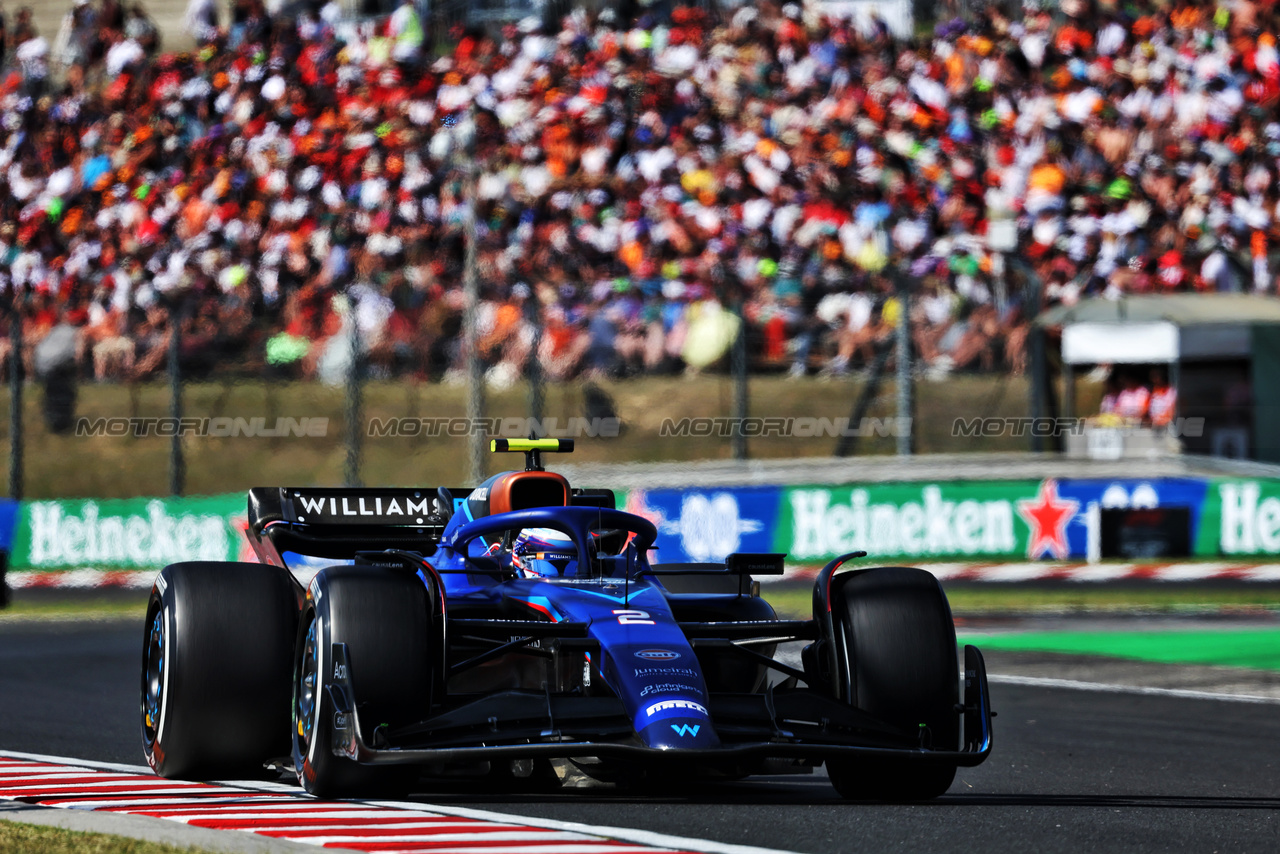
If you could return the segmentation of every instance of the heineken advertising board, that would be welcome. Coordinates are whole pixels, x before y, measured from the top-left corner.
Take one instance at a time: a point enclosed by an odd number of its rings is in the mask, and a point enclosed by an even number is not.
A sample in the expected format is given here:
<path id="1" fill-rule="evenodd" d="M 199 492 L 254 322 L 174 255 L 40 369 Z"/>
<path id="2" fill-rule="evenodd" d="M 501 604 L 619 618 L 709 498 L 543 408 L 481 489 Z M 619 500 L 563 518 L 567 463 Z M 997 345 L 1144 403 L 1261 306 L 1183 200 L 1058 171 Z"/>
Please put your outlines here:
<path id="1" fill-rule="evenodd" d="M 656 562 L 719 561 L 734 551 L 787 552 L 794 563 L 820 563 L 847 552 L 862 550 L 877 556 L 928 559 L 1025 557 L 1031 543 L 1058 556 L 1066 557 L 1066 528 L 1073 506 L 1057 500 L 1055 482 L 1003 481 L 923 483 L 883 485 L 634 490 L 619 496 L 619 507 L 653 521 L 659 532 Z"/>
<path id="2" fill-rule="evenodd" d="M 617 491 L 618 507 L 649 519 L 659 528 L 655 562 L 720 561 L 733 552 L 784 552 L 792 563 L 820 564 L 842 553 L 863 550 L 879 560 L 1084 560 L 1087 548 L 1089 508 L 1188 508 L 1189 537 L 1194 556 L 1254 558 L 1280 554 L 1280 479 L 1169 478 L 1165 479 L 950 481 L 832 486 L 770 486 Z M 244 535 L 246 500 L 242 493 L 207 497 L 22 502 L 18 511 L 9 566 L 15 569 L 116 568 L 156 568 L 182 560 L 253 560 Z"/>
<path id="3" fill-rule="evenodd" d="M 777 517 L 783 494 L 782 487 L 767 486 L 703 490 L 695 489 L 667 489 L 635 490 L 618 496 L 618 508 L 648 519 L 658 530 L 658 549 L 649 555 L 654 563 L 720 562 L 734 552 L 773 552 L 776 537 Z"/>
<path id="4" fill-rule="evenodd" d="M 1260 479 L 1214 479 L 1209 481 L 1200 534 L 1194 541 L 1196 554 L 1236 556 L 1280 555 L 1280 480 Z"/>
<path id="5" fill-rule="evenodd" d="M 657 562 L 719 561 L 733 551 L 784 551 L 794 563 L 821 563 L 844 553 L 862 550 L 877 558 L 920 560 L 1084 560 L 1088 551 L 1088 509 L 1187 508 L 1193 554 L 1200 557 L 1237 556 L 1244 557 L 1280 554 L 1280 481 L 1188 478 L 1147 479 L 1058 479 L 1014 481 L 967 481 L 819 486 L 635 490 L 617 495 L 619 508 L 648 518 L 659 528 Z"/>
<path id="6" fill-rule="evenodd" d="M 785 490 L 775 531 L 774 550 L 787 551 L 794 562 L 821 562 L 846 552 L 865 551 L 879 558 L 947 558 L 966 557 L 1013 558 L 1027 555 L 1029 526 L 1022 514 L 1035 509 L 1040 483 L 1035 481 L 882 484 L 839 487 L 796 487 Z"/>
<path id="7" fill-rule="evenodd" d="M 81 500 L 22 501 L 10 565 L 13 569 L 110 568 L 159 568 L 174 562 L 190 560 L 228 561 L 247 557 L 248 545 L 243 532 L 247 503 L 244 492 L 225 495 L 161 499 L 157 498 Z"/>
<path id="8" fill-rule="evenodd" d="M 1088 507 L 1095 504 L 1099 510 L 1146 510 L 1186 508 L 1189 512 L 1189 538 L 1193 554 L 1216 554 L 1216 541 L 1204 522 L 1207 488 L 1206 480 L 1199 478 L 1155 478 L 1142 480 L 1076 479 L 1058 481 L 1061 500 L 1075 502 L 1076 508 L 1067 527 L 1067 551 L 1071 558 L 1084 558 L 1088 552 Z M 1197 551 L 1201 537 L 1207 543 L 1205 551 Z"/>
<path id="9" fill-rule="evenodd" d="M 13 538 L 18 521 L 19 503 L 10 499 L 0 499 L 0 553 L 8 554 L 11 550 Z"/>

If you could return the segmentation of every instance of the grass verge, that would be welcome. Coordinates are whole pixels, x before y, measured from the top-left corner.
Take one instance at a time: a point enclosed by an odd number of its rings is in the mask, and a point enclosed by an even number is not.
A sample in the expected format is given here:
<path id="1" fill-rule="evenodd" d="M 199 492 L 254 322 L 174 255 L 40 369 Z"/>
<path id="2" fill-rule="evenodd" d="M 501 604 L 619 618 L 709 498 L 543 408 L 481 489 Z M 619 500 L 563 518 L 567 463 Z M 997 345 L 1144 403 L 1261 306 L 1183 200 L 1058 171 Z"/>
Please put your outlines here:
<path id="1" fill-rule="evenodd" d="M 0 854 L 203 854 L 207 850 L 191 847 L 182 848 L 107 834 L 74 831 L 4 820 L 0 824 Z"/>
<path id="2" fill-rule="evenodd" d="M 1034 632 L 981 635 L 960 638 L 961 642 L 970 641 L 986 649 L 993 649 L 1095 655 L 1161 663 L 1209 665 L 1280 671 L 1280 629 L 1223 630 L 1202 631 Z"/>
<path id="3" fill-rule="evenodd" d="M 143 619 L 149 594 L 147 591 L 137 591 L 136 595 L 120 594 L 104 597 L 91 597 L 75 596 L 64 598 L 54 595 L 31 599 L 22 598 L 22 593 L 6 608 L 0 611 L 0 623 L 7 621 L 50 619 Z"/>

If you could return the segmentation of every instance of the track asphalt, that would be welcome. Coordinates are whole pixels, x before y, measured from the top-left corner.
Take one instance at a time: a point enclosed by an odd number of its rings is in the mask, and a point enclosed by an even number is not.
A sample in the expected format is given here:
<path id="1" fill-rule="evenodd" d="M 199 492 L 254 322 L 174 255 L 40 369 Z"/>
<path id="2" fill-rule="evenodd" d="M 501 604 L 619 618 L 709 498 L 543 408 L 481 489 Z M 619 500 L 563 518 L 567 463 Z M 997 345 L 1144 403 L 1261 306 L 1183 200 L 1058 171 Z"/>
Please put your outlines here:
<path id="1" fill-rule="evenodd" d="M 1241 702 L 1196 695 L 1213 675 L 1228 693 L 1260 694 L 1256 671 L 1084 659 L 1063 654 L 993 650 L 988 657 L 996 719 L 995 753 L 983 767 L 962 770 L 948 795 L 928 805 L 892 806 L 839 802 L 821 771 L 812 776 L 758 778 L 749 781 L 636 793 L 598 787 L 534 796 L 497 795 L 456 785 L 418 798 L 447 809 L 475 808 L 534 818 L 639 829 L 721 842 L 804 852 L 905 851 L 937 852 L 1224 851 L 1275 851 L 1280 845 L 1280 712 L 1276 702 Z M 98 622 L 14 621 L 0 623 L 0 749 L 133 764 L 142 762 L 136 721 L 142 627 L 139 620 Z M 1159 684 L 1184 694 L 1137 694 L 1108 689 L 1076 690 L 1042 684 L 1014 684 L 1000 679 L 1064 678 L 1089 681 L 1094 676 L 1123 685 Z"/>

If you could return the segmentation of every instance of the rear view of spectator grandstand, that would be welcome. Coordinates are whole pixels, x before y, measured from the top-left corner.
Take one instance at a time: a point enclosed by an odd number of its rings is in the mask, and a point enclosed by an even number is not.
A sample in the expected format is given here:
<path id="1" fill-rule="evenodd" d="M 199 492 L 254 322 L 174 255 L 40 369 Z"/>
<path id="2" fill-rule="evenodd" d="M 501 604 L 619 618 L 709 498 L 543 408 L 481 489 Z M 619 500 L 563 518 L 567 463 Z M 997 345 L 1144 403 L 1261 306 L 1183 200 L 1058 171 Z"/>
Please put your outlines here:
<path id="1" fill-rule="evenodd" d="M 458 27 L 438 33 L 410 0 L 354 21 L 336 4 L 291 4 L 272 14 L 260 0 L 192 0 L 185 21 L 194 49 L 170 53 L 144 5 L 116 0 L 75 0 L 57 32 L 38 32 L 28 8 L 5 9 L 0 104 L 0 277 L 5 327 L 21 311 L 26 351 L 14 354 L 0 335 L 0 366 L 22 359 L 33 376 L 38 343 L 57 328 L 81 377 L 105 382 L 143 380 L 162 371 L 175 327 L 185 374 L 225 371 L 340 381 L 350 360 L 353 323 L 374 375 L 453 380 L 461 375 L 465 212 L 474 194 L 480 295 L 478 346 L 491 383 L 516 381 L 535 357 L 549 379 L 698 370 L 715 364 L 746 321 L 753 369 L 838 375 L 867 367 L 907 310 L 914 350 L 936 378 L 958 370 L 1024 372 L 1028 320 L 1042 307 L 1100 294 L 1276 290 L 1280 145 L 1280 19 L 1272 2 L 1185 0 L 1112 4 L 1082 0 L 948 19 L 904 42 L 881 23 L 840 19 L 820 3 L 574 10 L 551 28 L 535 17 L 491 31 Z M 1014 258 L 1030 268 L 1040 294 L 1007 283 Z M 1013 251 L 992 251 L 995 232 L 1011 233 Z M 911 302 L 903 306 L 894 276 L 908 276 Z"/>

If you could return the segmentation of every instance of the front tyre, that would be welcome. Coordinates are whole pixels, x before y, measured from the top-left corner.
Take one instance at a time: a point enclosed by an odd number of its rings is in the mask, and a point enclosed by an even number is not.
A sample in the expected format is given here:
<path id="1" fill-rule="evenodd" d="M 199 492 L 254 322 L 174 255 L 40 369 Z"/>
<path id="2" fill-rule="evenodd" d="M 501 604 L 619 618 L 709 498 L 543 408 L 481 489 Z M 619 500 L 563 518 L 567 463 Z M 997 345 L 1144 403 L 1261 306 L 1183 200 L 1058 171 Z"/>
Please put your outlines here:
<path id="1" fill-rule="evenodd" d="M 333 643 L 346 643 L 351 684 L 365 742 L 372 743 L 375 729 L 385 724 L 391 730 L 425 718 L 430 708 L 432 677 L 431 653 L 432 619 L 427 587 L 414 575 L 380 568 L 339 566 L 323 570 L 311 583 L 299 625 L 294 662 L 293 759 L 301 786 L 318 797 L 363 796 L 401 792 L 414 780 L 412 771 L 397 767 L 373 768 L 333 753 L 334 704 L 327 688 L 334 680 Z"/>
<path id="2" fill-rule="evenodd" d="M 265 564 L 189 562 L 168 566 L 158 575 L 147 607 L 143 647 L 140 712 L 143 747 L 148 764 L 162 777 L 194 779 L 259 776 L 266 761 L 287 755 L 289 746 L 291 666 L 298 607 L 298 592 L 286 570 Z"/>
<path id="3" fill-rule="evenodd" d="M 946 597 L 935 577 L 924 570 L 900 567 L 872 568 L 848 575 L 832 596 L 832 620 L 842 668 L 843 700 L 884 721 L 919 735 L 923 746 L 940 750 L 956 750 L 959 746 L 959 669 L 954 625 Z M 855 800 L 917 801 L 935 798 L 947 792 L 956 774 L 956 764 L 888 759 L 832 759 L 826 763 L 830 780 L 842 797 Z"/>

